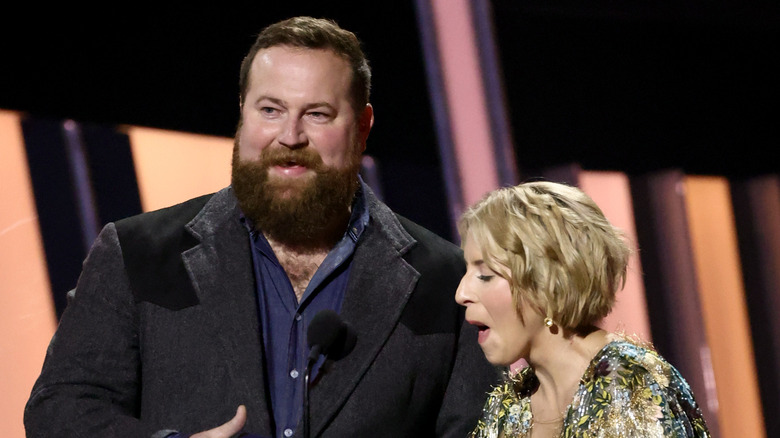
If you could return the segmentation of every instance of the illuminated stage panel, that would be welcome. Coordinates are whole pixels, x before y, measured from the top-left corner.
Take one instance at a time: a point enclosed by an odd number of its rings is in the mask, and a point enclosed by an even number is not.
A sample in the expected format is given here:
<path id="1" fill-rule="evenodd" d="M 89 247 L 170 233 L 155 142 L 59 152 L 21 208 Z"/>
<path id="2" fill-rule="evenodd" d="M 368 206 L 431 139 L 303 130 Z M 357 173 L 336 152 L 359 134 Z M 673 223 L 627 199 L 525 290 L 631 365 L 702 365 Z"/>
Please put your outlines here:
<path id="1" fill-rule="evenodd" d="M 185 201 L 191 198 L 217 191 L 229 185 L 233 139 L 139 127 L 127 127 L 126 131 L 129 136 L 143 210 L 148 211 L 166 207 Z"/>
<path id="2" fill-rule="evenodd" d="M 444 2 L 431 2 L 434 19 L 450 124 L 461 184 L 463 206 L 466 207 L 477 202 L 488 192 L 499 186 L 491 128 L 487 118 L 489 113 L 485 96 L 469 2 L 461 0 Z"/>
<path id="3" fill-rule="evenodd" d="M 629 181 L 625 174 L 618 172 L 605 172 L 583 171 L 579 173 L 579 187 L 597 203 L 611 223 L 624 231 L 627 236 L 633 252 L 630 260 L 624 289 L 617 294 L 616 304 L 612 312 L 603 322 L 604 328 L 610 331 L 623 331 L 628 335 L 636 334 L 646 341 L 652 341 L 651 332 L 647 312 L 647 308 L 640 260 L 637 250 L 637 240 Z"/>
<path id="4" fill-rule="evenodd" d="M 32 188 L 19 116 L 14 112 L 0 111 L 0 144 L 3 150 L 0 166 L 0 244 L 0 348 L 0 422 L 4 436 L 17 437 L 25 436 L 22 421 L 23 409 L 34 382 L 40 372 L 47 346 L 56 328 L 56 318 Z"/>
<path id="5" fill-rule="evenodd" d="M 730 181 L 737 233 L 742 263 L 742 270 L 745 281 L 746 301 L 750 318 L 754 350 L 767 436 L 780 437 L 780 418 L 776 415 L 780 410 L 780 321 L 777 317 L 780 313 L 780 243 L 780 173 Z"/>
<path id="6" fill-rule="evenodd" d="M 728 182 L 724 177 L 686 177 L 685 184 L 687 209 L 695 264 L 706 332 L 711 351 L 713 368 L 719 407 L 719 425 L 722 437 L 765 437 L 756 377 L 756 372 L 737 242 L 736 232 Z"/>

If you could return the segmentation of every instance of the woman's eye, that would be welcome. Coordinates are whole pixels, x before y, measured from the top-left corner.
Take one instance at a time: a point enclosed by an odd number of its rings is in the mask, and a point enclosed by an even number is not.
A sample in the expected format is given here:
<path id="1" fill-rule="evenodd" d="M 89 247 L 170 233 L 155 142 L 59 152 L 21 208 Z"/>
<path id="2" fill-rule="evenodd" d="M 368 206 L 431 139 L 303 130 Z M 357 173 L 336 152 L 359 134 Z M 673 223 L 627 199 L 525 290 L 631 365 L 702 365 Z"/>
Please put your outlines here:
<path id="1" fill-rule="evenodd" d="M 490 281 L 493 277 L 492 275 L 477 275 L 477 279 L 484 282 Z"/>

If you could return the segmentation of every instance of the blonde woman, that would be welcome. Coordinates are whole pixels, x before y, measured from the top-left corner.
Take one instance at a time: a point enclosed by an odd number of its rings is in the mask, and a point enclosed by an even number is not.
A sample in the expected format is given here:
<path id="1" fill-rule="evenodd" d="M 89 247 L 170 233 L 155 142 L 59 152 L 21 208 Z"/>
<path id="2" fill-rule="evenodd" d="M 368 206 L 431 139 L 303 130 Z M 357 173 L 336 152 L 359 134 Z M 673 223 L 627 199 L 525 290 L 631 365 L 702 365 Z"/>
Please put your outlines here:
<path id="1" fill-rule="evenodd" d="M 617 291 L 623 287 L 630 251 L 620 230 L 612 226 L 592 199 L 577 188 L 551 182 L 533 182 L 496 190 L 465 212 L 459 223 L 467 269 L 456 293 L 457 302 L 466 307 L 466 320 L 479 329 L 479 343 L 487 359 L 494 365 L 507 366 L 523 358 L 529 365 L 492 390 L 485 405 L 483 416 L 471 437 L 709 437 L 709 432 L 689 386 L 680 373 L 649 346 L 599 328 L 596 324 L 611 311 Z"/>

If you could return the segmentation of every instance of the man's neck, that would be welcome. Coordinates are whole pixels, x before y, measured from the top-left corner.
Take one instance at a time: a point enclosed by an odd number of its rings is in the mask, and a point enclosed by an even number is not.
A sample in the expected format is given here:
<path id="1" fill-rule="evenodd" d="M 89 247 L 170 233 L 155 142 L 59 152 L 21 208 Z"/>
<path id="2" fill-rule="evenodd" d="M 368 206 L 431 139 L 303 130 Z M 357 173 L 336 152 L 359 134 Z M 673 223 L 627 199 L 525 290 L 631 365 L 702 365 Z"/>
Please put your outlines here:
<path id="1" fill-rule="evenodd" d="M 274 254 L 287 275 L 293 287 L 298 303 L 300 301 L 309 283 L 329 252 L 330 248 L 310 249 L 304 252 L 298 249 L 287 246 L 268 239 L 269 244 L 273 250 Z"/>
<path id="2" fill-rule="evenodd" d="M 299 302 L 315 273 L 327 255 L 343 236 L 349 222 L 350 212 L 346 211 L 346 215 L 342 215 L 325 228 L 319 237 L 303 242 L 290 243 L 275 239 L 272 235 L 264 234 L 277 259 L 289 278 Z"/>

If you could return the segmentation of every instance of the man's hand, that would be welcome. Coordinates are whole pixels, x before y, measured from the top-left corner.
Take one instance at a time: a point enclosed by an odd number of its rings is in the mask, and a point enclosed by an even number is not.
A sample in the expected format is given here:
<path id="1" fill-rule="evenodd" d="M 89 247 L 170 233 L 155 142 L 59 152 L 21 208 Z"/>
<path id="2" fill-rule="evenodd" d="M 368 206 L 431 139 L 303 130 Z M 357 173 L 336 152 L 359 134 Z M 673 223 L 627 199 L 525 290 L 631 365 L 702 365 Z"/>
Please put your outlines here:
<path id="1" fill-rule="evenodd" d="M 210 430 L 204 431 L 191 436 L 191 438 L 228 438 L 240 432 L 245 425 L 247 416 L 245 405 L 240 405 L 237 410 L 235 416 L 230 420 L 222 425 Z"/>

